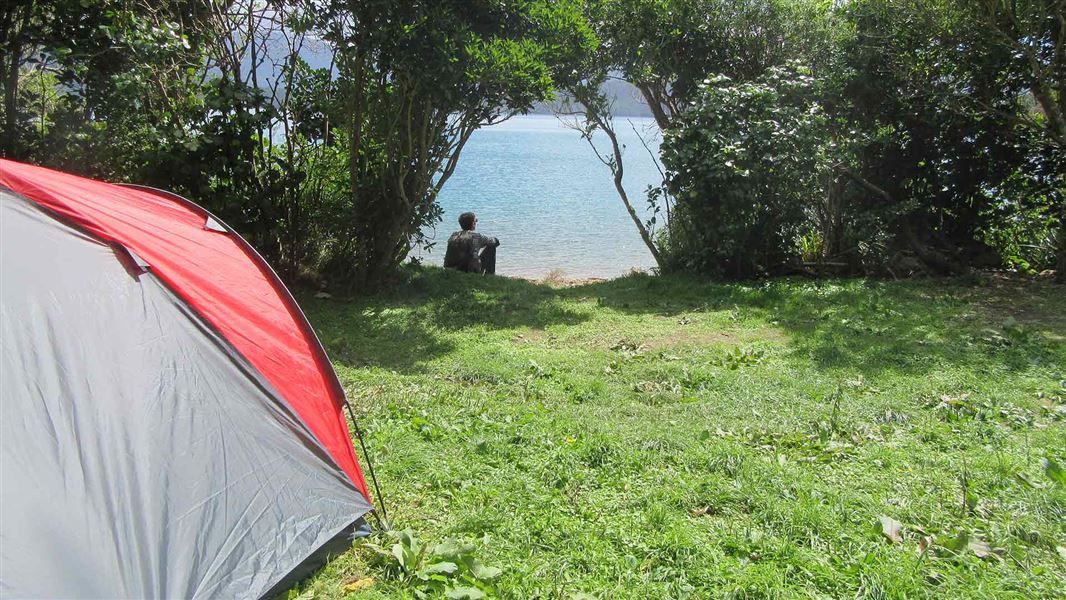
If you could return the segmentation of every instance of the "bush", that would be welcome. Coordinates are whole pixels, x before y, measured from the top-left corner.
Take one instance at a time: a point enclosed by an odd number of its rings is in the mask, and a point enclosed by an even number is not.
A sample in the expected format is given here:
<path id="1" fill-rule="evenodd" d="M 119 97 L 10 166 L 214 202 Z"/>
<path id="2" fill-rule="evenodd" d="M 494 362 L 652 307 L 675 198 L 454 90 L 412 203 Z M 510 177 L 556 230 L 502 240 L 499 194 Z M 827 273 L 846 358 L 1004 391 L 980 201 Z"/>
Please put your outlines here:
<path id="1" fill-rule="evenodd" d="M 806 69 L 792 65 L 773 69 L 755 82 L 737 84 L 722 76 L 704 80 L 693 106 L 680 117 L 678 127 L 666 133 L 662 148 L 664 164 L 668 170 L 667 187 L 678 201 L 664 246 L 668 269 L 698 272 L 722 278 L 744 278 L 781 272 L 800 259 L 799 239 L 811 229 L 811 199 L 820 197 L 828 166 L 827 119 L 815 100 L 815 82 Z"/>

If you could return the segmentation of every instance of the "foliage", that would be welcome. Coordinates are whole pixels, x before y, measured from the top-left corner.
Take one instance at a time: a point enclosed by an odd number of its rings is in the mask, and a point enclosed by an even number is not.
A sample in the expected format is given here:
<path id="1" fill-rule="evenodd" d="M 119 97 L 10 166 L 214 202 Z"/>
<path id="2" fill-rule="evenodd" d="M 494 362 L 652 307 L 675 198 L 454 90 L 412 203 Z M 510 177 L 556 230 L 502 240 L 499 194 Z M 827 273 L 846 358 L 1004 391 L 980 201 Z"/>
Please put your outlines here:
<path id="1" fill-rule="evenodd" d="M 367 290 L 385 281 L 441 214 L 435 198 L 458 164 L 464 145 L 477 128 L 523 113 L 561 89 L 569 94 L 581 134 L 606 133 L 612 147 L 597 154 L 609 168 L 637 229 L 662 268 L 696 271 L 734 278 L 804 269 L 892 275 L 966 273 L 973 267 L 1006 266 L 1033 273 L 1052 268 L 1066 278 L 1066 53 L 1062 48 L 1066 4 L 1047 0 L 595 0 L 447 1 L 67 0 L 59 2 L 9 2 L 0 7 L 0 155 L 89 175 L 168 188 L 202 203 L 247 237 L 284 275 Z M 643 223 L 623 187 L 623 149 L 614 137 L 610 102 L 599 92 L 602 81 L 620 76 L 637 86 L 669 140 L 663 147 L 668 180 L 648 193 L 656 221 Z M 780 70 L 798 64 L 809 70 L 802 101 Z M 794 125 L 771 132 L 777 111 Z M 731 115 L 713 108 L 719 99 L 736 108 Z M 314 52 L 325 66 L 314 68 L 304 60 Z M 818 105 L 816 114 L 803 114 L 800 105 Z M 752 93 L 750 106 L 730 97 Z"/>
<path id="2" fill-rule="evenodd" d="M 1062 196 L 1066 183 L 1060 176 L 1051 176 L 1051 180 L 1057 187 L 1038 192 L 1033 189 L 1035 183 L 1019 171 L 1011 176 L 1002 188 L 1002 198 L 1020 198 L 1018 203 L 1007 201 L 991 208 L 992 222 L 987 225 L 983 233 L 983 240 L 998 251 L 1006 265 L 1023 273 L 1034 274 L 1055 265 L 1060 248 L 1058 238 L 1063 226 L 1063 216 L 1056 212 L 1056 207 L 1065 205 Z"/>
<path id="3" fill-rule="evenodd" d="M 444 597 L 459 600 L 477 600 L 493 595 L 495 591 L 492 581 L 501 574 L 500 569 L 483 565 L 476 557 L 476 546 L 472 543 L 449 539 L 433 546 L 418 540 L 410 529 L 400 531 L 390 531 L 385 533 L 394 543 L 387 549 L 374 543 L 366 543 L 362 545 L 373 551 L 381 562 L 381 567 L 387 576 L 398 581 L 413 592 L 417 598 L 438 597 L 442 593 Z"/>
<path id="4" fill-rule="evenodd" d="M 11 63 L 22 73 L 21 100 L 5 116 L 10 117 L 5 155 L 102 178 L 124 180 L 166 188 L 196 199 L 240 231 L 289 277 L 302 257 L 295 247 L 304 241 L 290 217 L 306 175 L 293 150 L 301 141 L 292 135 L 276 147 L 267 136 L 289 120 L 290 102 L 279 103 L 279 95 L 305 65 L 294 64 L 270 85 L 259 85 L 254 74 L 266 58 L 247 53 L 266 37 L 284 30 L 284 12 L 249 1 L 227 3 L 167 2 L 158 5 L 118 0 L 87 0 L 76 3 L 19 3 L 12 6 L 4 23 L 17 23 L 5 33 L 18 49 Z M 267 13 L 280 22 L 267 28 L 263 22 Z"/>
<path id="5" fill-rule="evenodd" d="M 86 0 L 42 3 L 21 1 L 8 3 L 0 11 L 0 46 L 6 48 L 1 77 L 4 97 L 0 149 L 3 155 L 105 176 L 127 172 L 131 143 L 150 142 L 153 129 L 176 124 L 186 107 L 190 86 L 202 57 L 202 37 L 206 27 L 203 6 L 193 2 L 165 2 L 149 4 L 124 0 Z M 38 97 L 52 97 L 49 103 L 35 103 L 20 92 L 27 83 Z M 53 84 L 49 90 L 39 90 L 46 78 Z"/>
<path id="6" fill-rule="evenodd" d="M 964 4 L 973 16 L 976 23 L 986 35 L 982 39 L 986 48 L 996 48 L 1012 57 L 1009 67 L 997 74 L 1005 81 L 1025 87 L 1040 109 L 1040 114 L 1030 113 L 1021 115 L 1019 120 L 1023 126 L 1035 129 L 1044 135 L 1049 143 L 1061 149 L 1066 148 L 1066 57 L 1066 4 L 1053 0 L 966 0 Z"/>
<path id="7" fill-rule="evenodd" d="M 821 3 L 801 0 L 604 0 L 598 4 L 592 19 L 605 46 L 605 58 L 608 68 L 617 70 L 641 90 L 661 128 L 669 128 L 674 118 L 684 111 L 690 99 L 699 95 L 703 80 L 710 76 L 721 75 L 736 81 L 748 81 L 760 76 L 770 67 L 782 64 L 817 42 L 813 27 L 816 22 L 805 16 Z"/>
<path id="8" fill-rule="evenodd" d="M 1060 283 L 1066 283 L 1066 155 L 1066 3 L 1041 0 L 969 0 L 964 4 L 974 13 L 981 32 L 987 34 L 980 38 L 988 45 L 1011 56 L 1012 62 L 997 75 L 1005 84 L 1026 90 L 1021 108 L 1011 113 L 1029 151 L 1029 166 L 1020 170 L 1013 179 L 1029 179 L 1028 186 L 1017 196 L 1018 212 L 1030 219 L 1034 213 L 1047 215 L 1047 219 L 1038 218 L 1029 233 L 1030 249 L 1035 245 L 1036 253 L 1025 252 L 1031 260 L 1021 259 L 1025 265 L 1054 266 Z M 1048 246 L 1044 241 L 1050 237 L 1056 255 L 1053 262 L 1042 250 Z M 1008 259 L 1017 262 L 1019 252 L 1013 251 L 1017 245 L 1004 247 Z M 1047 236 L 1049 223 L 1055 233 Z"/>
<path id="9" fill-rule="evenodd" d="M 0 13 L 0 36 L 15 52 L 6 62 L 3 154 L 87 174 L 161 186 L 196 198 L 242 233 L 291 280 L 305 270 L 320 271 L 337 280 L 370 285 L 385 278 L 440 214 L 434 197 L 455 169 L 462 147 L 476 128 L 522 112 L 551 95 L 555 78 L 592 39 L 575 2 L 296 2 L 262 3 L 249 0 L 144 4 L 137 0 L 88 0 L 70 4 L 15 3 Z M 312 70 L 303 58 L 309 34 L 332 44 L 330 67 Z M 30 94 L 20 93 L 17 83 L 31 78 L 37 85 Z"/>
<path id="10" fill-rule="evenodd" d="M 801 258 L 821 269 L 827 264 L 856 272 L 903 274 L 967 272 L 971 266 L 995 266 L 1002 262 L 1037 271 L 1052 266 L 1061 239 L 1064 190 L 1062 152 L 1025 99 L 1036 85 L 1023 60 L 1028 41 L 986 35 L 989 16 L 966 3 L 861 0 L 833 7 L 792 4 L 792 14 L 802 18 L 783 31 L 777 60 L 799 59 L 815 74 L 818 88 L 807 95 L 819 108 L 820 120 L 799 128 L 782 125 L 775 134 L 785 141 L 804 131 L 805 143 L 767 146 L 765 120 L 729 103 L 717 119 L 701 119 L 708 108 L 722 101 L 713 94 L 662 103 L 667 109 L 668 142 L 662 146 L 671 190 L 679 202 L 663 240 L 672 267 L 739 278 L 796 269 Z M 789 156 L 795 161 L 784 182 L 767 180 L 768 169 L 737 169 L 754 177 L 708 183 L 735 161 L 724 149 L 739 149 L 740 154 Z M 704 81 L 730 94 L 737 82 L 717 75 L 737 66 L 722 60 Z M 675 96 L 693 87 L 681 72 L 666 70 L 665 87 Z M 1011 26 L 1033 32 L 1034 7 L 1027 5 L 1026 18 Z M 1056 58 L 1041 58 L 1039 74 L 1056 70 Z M 703 190 L 734 198 L 718 208 Z M 752 219 L 760 210 L 778 220 L 758 225 Z M 764 112 L 787 109 L 787 98 L 780 107 L 763 106 Z M 678 153 L 678 142 L 699 151 Z M 694 199 L 712 211 L 694 210 Z M 743 71 L 747 77 L 758 77 L 759 69 Z M 789 168 L 788 163 L 773 168 L 779 174 Z M 779 197 L 791 197 L 791 202 L 778 206 Z"/>
<path id="11" fill-rule="evenodd" d="M 335 0 L 314 6 L 315 27 L 332 45 L 339 73 L 338 120 L 343 122 L 349 144 L 348 159 L 351 211 L 344 224 L 349 235 L 340 237 L 329 270 L 370 288 L 381 283 L 419 241 L 422 228 L 439 221 L 440 210 L 434 199 L 453 172 L 464 145 L 477 128 L 529 110 L 534 102 L 546 99 L 552 94 L 554 73 L 565 72 L 570 55 L 581 52 L 591 39 L 574 2 L 423 2 L 418 0 L 355 2 Z"/>
<path id="12" fill-rule="evenodd" d="M 849 183 L 847 204 L 856 212 L 870 215 L 854 235 L 858 241 L 869 239 L 880 231 L 894 232 L 886 241 L 881 263 L 896 271 L 964 272 L 971 263 L 980 265 L 987 250 L 981 245 L 979 231 L 990 224 L 989 210 L 997 200 L 989 192 L 1024 164 L 1026 151 L 1015 138 L 1011 119 L 999 112 L 986 110 L 975 114 L 971 109 L 978 104 L 1008 108 L 1015 100 L 1016 91 L 997 83 L 994 75 L 1010 57 L 994 49 L 980 48 L 981 29 L 953 2 L 920 3 L 871 0 L 849 4 L 844 16 L 854 29 L 853 36 L 844 42 L 840 58 L 845 76 L 835 81 L 844 99 L 833 110 L 856 134 L 859 142 L 848 164 L 862 178 Z M 881 194 L 861 190 L 865 182 L 874 184 Z"/>
<path id="13" fill-rule="evenodd" d="M 723 76 L 707 79 L 700 86 L 701 92 L 665 137 L 661 153 L 669 175 L 667 186 L 677 200 L 666 248 L 674 269 L 742 279 L 771 273 L 796 260 L 795 242 L 809 224 L 809 201 L 818 196 L 829 167 L 825 115 L 817 103 L 814 82 L 808 71 L 794 67 L 775 68 L 755 82 L 736 84 Z"/>
<path id="14" fill-rule="evenodd" d="M 610 100 L 600 91 L 604 80 L 620 76 L 638 87 L 662 131 L 684 126 L 677 120 L 699 94 L 706 77 L 719 75 L 743 82 L 759 77 L 770 67 L 784 63 L 794 48 L 809 46 L 818 39 L 810 26 L 818 22 L 808 15 L 819 3 L 805 0 L 750 0 L 725 2 L 721 0 L 591 0 L 585 3 L 585 15 L 600 41 L 584 59 L 574 74 L 563 84 L 571 102 L 564 104 L 561 115 L 576 117 L 572 125 L 589 142 L 599 159 L 610 169 L 619 196 L 660 270 L 679 266 L 670 263 L 659 245 L 669 235 L 666 226 L 671 220 L 673 198 L 665 185 L 649 187 L 647 200 L 654 216 L 646 223 L 640 220 L 622 183 L 624 175 L 623 152 L 615 134 Z M 603 152 L 595 146 L 593 134 L 603 132 L 610 142 L 610 152 Z"/>

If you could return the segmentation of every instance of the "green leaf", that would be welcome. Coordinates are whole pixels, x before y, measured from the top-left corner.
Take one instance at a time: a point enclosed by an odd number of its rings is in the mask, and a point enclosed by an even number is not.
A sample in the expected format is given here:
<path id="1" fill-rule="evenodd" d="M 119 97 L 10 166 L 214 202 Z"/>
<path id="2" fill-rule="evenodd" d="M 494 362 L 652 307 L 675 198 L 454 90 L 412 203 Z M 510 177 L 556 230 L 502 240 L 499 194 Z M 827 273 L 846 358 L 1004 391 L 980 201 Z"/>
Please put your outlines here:
<path id="1" fill-rule="evenodd" d="M 458 542 L 454 539 L 448 538 L 443 541 L 434 548 L 433 553 L 438 556 L 445 557 L 455 557 L 462 553 L 462 550 Z"/>
<path id="2" fill-rule="evenodd" d="M 1033 489 L 1037 489 L 1041 487 L 1035 483 L 1022 473 L 1016 473 L 1015 478 L 1021 483 L 1027 487 Z"/>
<path id="3" fill-rule="evenodd" d="M 388 551 L 384 548 L 378 545 L 370 543 L 366 543 L 362 546 L 380 555 L 386 557 L 392 557 L 393 555 Z"/>
<path id="4" fill-rule="evenodd" d="M 960 552 L 968 546 L 970 539 L 969 533 L 961 532 L 956 536 L 939 536 L 936 541 L 937 545 L 953 551 L 957 553 Z"/>
<path id="5" fill-rule="evenodd" d="M 444 562 L 439 562 L 428 565 L 423 571 L 428 574 L 443 573 L 451 574 L 457 572 L 458 566 L 452 562 L 442 561 Z"/>
<path id="6" fill-rule="evenodd" d="M 1054 482 L 1059 485 L 1066 485 L 1066 470 L 1049 458 L 1044 458 L 1044 470 L 1048 477 Z"/>
<path id="7" fill-rule="evenodd" d="M 502 572 L 502 570 L 496 567 L 486 566 L 479 562 L 475 562 L 471 570 L 474 576 L 479 579 L 486 580 L 490 580 L 499 576 Z"/>
<path id="8" fill-rule="evenodd" d="M 479 600 L 486 597 L 486 595 L 482 590 L 472 587 L 458 586 L 448 588 L 445 592 L 445 596 L 457 600 Z"/>

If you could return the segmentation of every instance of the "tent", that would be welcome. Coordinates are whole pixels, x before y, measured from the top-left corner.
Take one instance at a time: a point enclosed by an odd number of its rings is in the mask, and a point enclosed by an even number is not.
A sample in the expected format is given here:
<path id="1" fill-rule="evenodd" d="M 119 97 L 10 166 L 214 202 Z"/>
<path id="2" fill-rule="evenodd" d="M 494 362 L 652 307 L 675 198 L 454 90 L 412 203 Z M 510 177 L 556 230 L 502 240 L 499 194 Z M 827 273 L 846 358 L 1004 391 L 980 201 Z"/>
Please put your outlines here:
<path id="1" fill-rule="evenodd" d="M 176 195 L 148 188 L 112 185 L 0 158 L 0 550 L 0 597 L 127 598 L 257 598 L 284 591 L 368 528 L 363 516 L 373 509 L 344 416 L 345 394 L 312 328 L 277 276 L 245 241 L 202 208 Z"/>

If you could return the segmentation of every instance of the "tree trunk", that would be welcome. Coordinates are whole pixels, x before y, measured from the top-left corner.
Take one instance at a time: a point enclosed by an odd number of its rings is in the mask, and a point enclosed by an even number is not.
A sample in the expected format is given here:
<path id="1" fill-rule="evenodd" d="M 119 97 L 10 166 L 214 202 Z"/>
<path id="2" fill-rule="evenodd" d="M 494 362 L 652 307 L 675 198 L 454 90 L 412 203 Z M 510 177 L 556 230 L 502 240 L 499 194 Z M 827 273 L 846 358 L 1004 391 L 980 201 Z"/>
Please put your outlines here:
<path id="1" fill-rule="evenodd" d="M 17 96 L 19 77 L 19 71 L 22 55 L 22 43 L 20 27 L 17 23 L 18 19 L 14 8 L 9 8 L 5 13 L 4 25 L 7 41 L 6 55 L 7 60 L 2 63 L 4 90 L 4 118 L 3 130 L 0 134 L 0 155 L 10 158 L 19 158 L 17 128 Z"/>
<path id="2" fill-rule="evenodd" d="M 1060 219 L 1057 243 L 1057 254 L 1055 282 L 1066 284 L 1066 215 L 1065 213 Z M 1066 213 L 1066 210 L 1062 211 Z"/>
<path id="3" fill-rule="evenodd" d="M 674 115 L 668 116 L 663 109 L 660 101 L 652 92 L 647 84 L 638 84 L 638 88 L 641 92 L 658 125 L 661 130 L 666 130 L 670 124 L 670 117 Z"/>
<path id="4" fill-rule="evenodd" d="M 613 179 L 616 190 L 626 209 L 638 230 L 643 241 L 648 248 L 656 262 L 657 266 L 661 272 L 664 266 L 664 261 L 646 226 L 641 220 L 634 208 L 623 185 L 623 169 L 621 149 L 613 128 L 605 127 L 601 124 L 601 129 L 606 133 L 610 140 L 615 163 Z"/>
<path id="5" fill-rule="evenodd" d="M 584 117 L 586 122 L 603 131 L 610 141 L 612 161 L 603 158 L 592 139 L 593 129 L 580 131 L 599 159 L 611 170 L 615 189 L 644 243 L 652 255 L 660 272 L 664 269 L 664 260 L 648 229 L 634 208 L 624 187 L 623 182 L 624 169 L 622 151 L 612 124 L 612 118 L 609 112 L 609 104 L 598 91 L 598 87 L 579 88 L 569 91 L 575 100 L 584 108 Z M 643 92 L 651 104 L 650 92 L 641 88 Z M 653 112 L 658 108 L 661 115 L 661 107 L 652 107 Z"/>
<path id="6" fill-rule="evenodd" d="M 902 229 L 907 245 L 906 249 L 910 250 L 926 265 L 942 275 L 965 275 L 971 272 L 968 266 L 936 248 L 920 241 L 909 223 L 905 223 Z"/>
<path id="7" fill-rule="evenodd" d="M 932 246 L 926 244 L 919 239 L 911 224 L 904 219 L 901 231 L 903 239 L 906 244 L 905 249 L 913 252 L 923 263 L 937 272 L 943 274 L 961 275 L 970 273 L 970 267 L 964 263 Z M 848 177 L 865 189 L 891 204 L 895 204 L 891 195 L 882 188 L 871 182 L 858 173 L 841 164 L 834 166 L 836 171 Z"/>

